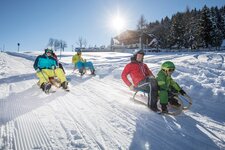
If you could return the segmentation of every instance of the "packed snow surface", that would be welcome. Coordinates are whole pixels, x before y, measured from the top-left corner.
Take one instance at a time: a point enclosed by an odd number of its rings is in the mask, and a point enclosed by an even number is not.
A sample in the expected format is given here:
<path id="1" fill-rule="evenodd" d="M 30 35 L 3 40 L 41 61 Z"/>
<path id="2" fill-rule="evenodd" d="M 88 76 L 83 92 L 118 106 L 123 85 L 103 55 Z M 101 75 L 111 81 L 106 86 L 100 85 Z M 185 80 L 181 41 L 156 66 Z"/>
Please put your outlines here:
<path id="1" fill-rule="evenodd" d="M 64 66 L 66 72 L 66 76 L 69 82 L 70 92 L 66 92 L 61 89 L 56 89 L 56 92 L 48 95 L 43 92 L 37 85 L 38 79 L 33 68 L 35 57 L 43 52 L 37 52 L 5 53 L 0 53 L 0 149 L 7 150 L 11 149 L 20 150 L 42 149 L 59 150 L 86 149 L 129 149 L 140 150 L 144 149 L 159 150 L 217 150 L 225 150 L 225 64 L 224 62 L 225 52 L 176 53 L 153 53 L 146 55 L 144 61 L 152 71 L 156 75 L 160 69 L 160 65 L 165 61 L 169 60 L 175 62 L 176 69 L 172 76 L 188 94 L 192 97 L 193 103 L 192 108 L 178 116 L 159 115 L 151 111 L 145 106 L 132 102 L 130 98 L 133 94 L 121 79 L 121 73 L 125 65 L 130 62 L 130 58 L 131 54 L 127 53 L 103 52 L 95 52 L 83 53 L 83 57 L 88 61 L 92 61 L 96 69 L 96 76 L 92 76 L 87 74 L 82 77 L 77 73 L 73 71 L 73 66 L 71 60 L 74 53 L 70 52 L 63 52 L 60 60 Z"/>

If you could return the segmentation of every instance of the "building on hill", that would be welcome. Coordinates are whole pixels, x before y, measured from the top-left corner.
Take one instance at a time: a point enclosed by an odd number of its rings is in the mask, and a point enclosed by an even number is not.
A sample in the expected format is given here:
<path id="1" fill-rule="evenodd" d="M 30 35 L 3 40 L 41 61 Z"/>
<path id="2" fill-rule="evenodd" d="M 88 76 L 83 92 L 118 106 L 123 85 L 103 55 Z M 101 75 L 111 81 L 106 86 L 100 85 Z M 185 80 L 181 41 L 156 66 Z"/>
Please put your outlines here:
<path id="1" fill-rule="evenodd" d="M 145 48 L 150 48 L 150 45 L 149 45 L 152 41 L 153 40 L 155 41 L 156 39 L 154 35 L 153 34 L 149 34 L 139 31 L 131 30 L 127 30 L 125 31 L 113 38 L 114 41 L 117 41 L 113 43 L 112 48 L 114 49 L 121 48 L 119 49 L 124 48 L 131 49 L 142 48 L 147 49 Z"/>

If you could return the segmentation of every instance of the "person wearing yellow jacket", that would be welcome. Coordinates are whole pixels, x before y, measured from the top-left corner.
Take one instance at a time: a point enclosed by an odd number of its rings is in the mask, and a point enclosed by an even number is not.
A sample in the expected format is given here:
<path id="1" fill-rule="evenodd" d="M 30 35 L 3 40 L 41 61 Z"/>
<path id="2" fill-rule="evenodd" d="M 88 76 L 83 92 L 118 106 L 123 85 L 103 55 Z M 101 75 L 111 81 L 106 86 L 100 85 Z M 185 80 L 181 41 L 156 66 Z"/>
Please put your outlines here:
<path id="1" fill-rule="evenodd" d="M 86 62 L 86 60 L 82 58 L 82 53 L 80 49 L 77 50 L 77 54 L 75 54 L 72 58 L 72 63 L 73 63 L 75 68 L 79 70 L 79 72 L 81 75 L 85 74 L 86 69 L 90 69 L 92 75 L 95 75 L 95 70 L 92 62 L 88 61 L 90 62 Z"/>
<path id="2" fill-rule="evenodd" d="M 158 73 L 156 78 L 158 82 L 159 92 L 159 97 L 162 110 L 163 113 L 167 113 L 168 112 L 167 107 L 168 102 L 172 105 L 179 107 L 180 105 L 176 99 L 174 99 L 174 93 L 179 93 L 183 95 L 185 95 L 186 94 L 184 90 L 173 80 L 171 76 L 175 69 L 175 67 L 174 63 L 170 61 L 166 61 L 161 65 L 161 69 Z"/>

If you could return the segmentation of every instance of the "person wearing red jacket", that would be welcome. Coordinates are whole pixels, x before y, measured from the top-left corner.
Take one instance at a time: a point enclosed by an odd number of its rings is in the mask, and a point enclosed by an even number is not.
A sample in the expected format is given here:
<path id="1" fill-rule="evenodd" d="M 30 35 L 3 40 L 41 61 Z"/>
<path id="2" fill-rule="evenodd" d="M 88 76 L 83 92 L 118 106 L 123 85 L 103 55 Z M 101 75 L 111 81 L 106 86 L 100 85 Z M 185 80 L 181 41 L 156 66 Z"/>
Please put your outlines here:
<path id="1" fill-rule="evenodd" d="M 145 54 L 143 50 L 137 50 L 131 58 L 131 62 L 125 66 L 124 70 L 122 71 L 121 78 L 130 89 L 130 90 L 135 91 L 142 91 L 146 93 L 148 93 L 148 102 L 150 102 L 150 106 L 148 107 L 154 111 L 159 111 L 157 107 L 158 93 L 158 88 L 157 81 L 155 78 L 155 77 L 151 71 L 145 63 L 143 63 L 144 55 Z M 128 79 L 128 75 L 130 75 L 132 82 Z M 145 84 L 148 83 L 150 84 Z"/>

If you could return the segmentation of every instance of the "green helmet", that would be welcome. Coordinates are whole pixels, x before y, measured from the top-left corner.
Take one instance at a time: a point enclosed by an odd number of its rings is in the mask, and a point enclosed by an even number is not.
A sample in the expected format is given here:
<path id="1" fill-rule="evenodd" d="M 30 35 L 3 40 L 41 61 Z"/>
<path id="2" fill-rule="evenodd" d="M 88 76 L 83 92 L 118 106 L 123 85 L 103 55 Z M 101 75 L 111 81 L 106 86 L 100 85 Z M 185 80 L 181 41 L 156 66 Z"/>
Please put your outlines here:
<path id="1" fill-rule="evenodd" d="M 164 62 L 161 66 L 161 68 L 165 70 L 174 69 L 175 71 L 175 66 L 173 62 L 169 61 Z"/>

